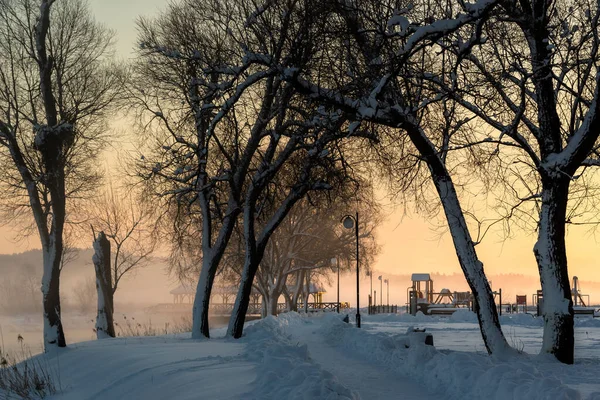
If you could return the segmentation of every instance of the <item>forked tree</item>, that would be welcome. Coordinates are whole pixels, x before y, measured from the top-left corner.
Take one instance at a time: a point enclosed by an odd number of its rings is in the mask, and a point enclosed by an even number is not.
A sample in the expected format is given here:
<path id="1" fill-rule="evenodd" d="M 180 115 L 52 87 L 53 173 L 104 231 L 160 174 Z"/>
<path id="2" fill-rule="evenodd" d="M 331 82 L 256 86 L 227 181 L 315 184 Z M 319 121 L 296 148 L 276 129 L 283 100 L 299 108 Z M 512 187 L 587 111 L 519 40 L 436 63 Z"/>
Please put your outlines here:
<path id="1" fill-rule="evenodd" d="M 417 2 L 405 8 L 393 1 L 380 2 L 368 1 L 340 2 L 333 0 L 328 2 L 329 10 L 322 18 L 327 21 L 327 36 L 322 40 L 319 55 L 321 68 L 309 72 L 284 66 L 281 70 L 288 80 L 295 83 L 297 90 L 329 107 L 342 111 L 351 120 L 350 131 L 368 123 L 385 127 L 389 140 L 382 141 L 393 145 L 404 144 L 403 150 L 412 151 L 414 168 L 423 163 L 432 181 L 445 214 L 460 265 L 478 305 L 477 314 L 484 342 L 489 353 L 502 354 L 511 351 L 501 330 L 492 292 L 461 206 L 448 161 L 453 136 L 462 132 L 459 116 L 450 112 L 444 115 L 439 125 L 429 123 L 428 118 L 434 116 L 445 98 L 438 96 L 438 90 L 425 84 L 425 77 L 443 74 L 443 61 L 438 50 L 448 43 L 447 38 L 453 34 L 460 34 L 466 49 L 479 38 L 479 27 L 497 1 L 485 0 L 472 4 L 460 2 L 460 12 L 449 14 L 435 2 Z M 266 58 L 256 58 L 266 64 Z"/>

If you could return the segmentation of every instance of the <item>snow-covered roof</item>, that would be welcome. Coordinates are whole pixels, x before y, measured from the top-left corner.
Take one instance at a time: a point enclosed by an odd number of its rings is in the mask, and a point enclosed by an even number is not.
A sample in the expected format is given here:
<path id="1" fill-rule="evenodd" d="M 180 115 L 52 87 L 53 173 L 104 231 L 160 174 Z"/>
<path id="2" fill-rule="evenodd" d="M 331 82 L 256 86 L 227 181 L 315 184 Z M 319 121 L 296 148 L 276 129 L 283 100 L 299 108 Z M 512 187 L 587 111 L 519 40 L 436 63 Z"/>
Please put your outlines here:
<path id="1" fill-rule="evenodd" d="M 426 273 L 413 273 L 412 276 L 411 280 L 414 281 L 425 281 L 430 280 L 430 274 Z"/>

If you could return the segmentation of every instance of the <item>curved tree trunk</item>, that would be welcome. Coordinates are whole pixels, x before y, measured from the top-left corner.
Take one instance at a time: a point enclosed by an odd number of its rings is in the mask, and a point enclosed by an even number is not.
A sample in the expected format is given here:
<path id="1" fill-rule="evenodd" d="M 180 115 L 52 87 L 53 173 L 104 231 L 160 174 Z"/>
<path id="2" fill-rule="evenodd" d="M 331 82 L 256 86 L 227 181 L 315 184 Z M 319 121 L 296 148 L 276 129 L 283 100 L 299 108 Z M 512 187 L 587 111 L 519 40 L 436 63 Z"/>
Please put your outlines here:
<path id="1" fill-rule="evenodd" d="M 254 251 L 247 251 L 240 285 L 228 327 L 227 335 L 237 339 L 241 337 L 243 333 L 243 326 L 245 321 L 245 317 L 248 309 L 254 276 L 258 268 L 257 258 Z M 263 308 L 268 305 L 263 304 Z"/>
<path id="2" fill-rule="evenodd" d="M 210 338 L 209 325 L 209 312 L 210 298 L 213 285 L 219 260 L 215 256 L 211 250 L 204 255 L 202 262 L 202 267 L 196 290 L 196 294 L 194 300 L 193 307 L 192 339 L 199 339 L 205 337 Z"/>
<path id="3" fill-rule="evenodd" d="M 445 214 L 460 266 L 476 301 L 479 307 L 477 313 L 481 334 L 488 353 L 498 355 L 512 351 L 501 329 L 492 291 L 484 271 L 483 264 L 478 257 L 451 177 L 435 146 L 428 138 L 415 119 L 399 113 L 399 126 L 405 129 L 412 142 L 427 163 L 433 181 Z"/>
<path id="4" fill-rule="evenodd" d="M 540 211 L 538 239 L 534 247 L 534 251 L 538 265 L 544 298 L 542 309 L 544 324 L 543 344 L 541 352 L 553 354 L 559 361 L 572 365 L 574 361 L 574 314 L 568 272 L 565 239 L 565 224 L 569 185 L 568 178 L 543 179 L 542 202 Z"/>
<path id="5" fill-rule="evenodd" d="M 477 314 L 481 332 L 488 354 L 500 354 L 510 349 L 501 329 L 492 291 L 483 269 L 483 264 L 478 258 L 453 184 L 449 176 L 441 176 L 431 173 L 444 210 L 459 262 L 469 286 L 478 305 Z"/>

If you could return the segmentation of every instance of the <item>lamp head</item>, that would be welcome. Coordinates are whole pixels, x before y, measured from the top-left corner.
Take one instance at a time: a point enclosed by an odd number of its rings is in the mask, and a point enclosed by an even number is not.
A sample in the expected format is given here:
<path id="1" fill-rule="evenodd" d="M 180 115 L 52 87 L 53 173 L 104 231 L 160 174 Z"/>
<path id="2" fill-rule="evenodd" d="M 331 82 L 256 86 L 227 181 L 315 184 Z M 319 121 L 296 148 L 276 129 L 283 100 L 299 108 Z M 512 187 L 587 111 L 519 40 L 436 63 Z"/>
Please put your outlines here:
<path id="1" fill-rule="evenodd" d="M 343 220 L 343 225 L 346 229 L 350 229 L 354 227 L 354 221 L 352 217 L 348 216 L 346 216 Z"/>

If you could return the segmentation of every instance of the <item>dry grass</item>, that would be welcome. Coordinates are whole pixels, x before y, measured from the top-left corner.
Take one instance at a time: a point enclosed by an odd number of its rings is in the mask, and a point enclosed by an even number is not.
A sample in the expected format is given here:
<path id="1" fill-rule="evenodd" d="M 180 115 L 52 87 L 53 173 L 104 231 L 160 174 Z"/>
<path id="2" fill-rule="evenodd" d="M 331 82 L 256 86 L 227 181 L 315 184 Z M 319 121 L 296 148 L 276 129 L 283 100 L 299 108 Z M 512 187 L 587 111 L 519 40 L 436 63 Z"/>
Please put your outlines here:
<path id="1" fill-rule="evenodd" d="M 49 365 L 48 360 L 44 357 L 40 357 L 32 358 L 30 351 L 22 344 L 20 353 L 16 354 L 12 354 L 4 353 L 0 348 L 0 398 L 7 399 L 40 399 L 56 393 L 57 389 L 55 382 L 55 375 Z"/>
<path id="2" fill-rule="evenodd" d="M 133 318 L 128 319 L 124 314 L 121 321 L 122 322 L 115 322 L 115 329 L 117 337 L 151 336 L 156 336 L 181 333 L 190 332 L 192 328 L 192 321 L 190 317 L 182 317 L 177 321 L 172 324 L 167 322 L 162 326 L 158 327 L 153 325 L 151 319 L 147 322 L 141 322 L 137 321 Z"/>

